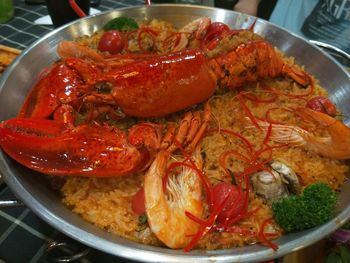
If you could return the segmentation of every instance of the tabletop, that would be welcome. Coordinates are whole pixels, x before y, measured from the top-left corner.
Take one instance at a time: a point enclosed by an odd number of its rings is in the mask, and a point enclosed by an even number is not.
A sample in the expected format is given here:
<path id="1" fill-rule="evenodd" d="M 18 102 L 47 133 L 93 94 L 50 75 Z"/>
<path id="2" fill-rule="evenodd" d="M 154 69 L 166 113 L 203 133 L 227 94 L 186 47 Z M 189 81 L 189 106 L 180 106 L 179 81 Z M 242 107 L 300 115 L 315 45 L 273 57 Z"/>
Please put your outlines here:
<path id="1" fill-rule="evenodd" d="M 81 253 L 88 254 L 77 261 L 78 262 L 132 262 L 127 260 L 106 254 L 97 250 L 88 248 L 61 233 L 43 221 L 27 208 L 23 206 L 14 208 L 5 208 L 0 210 L 0 263 L 25 262 L 38 262 L 42 263 L 57 262 L 57 257 L 68 256 Z M 34 21 L 48 14 L 46 6 L 41 4 L 33 5 L 26 4 L 24 0 L 14 0 L 15 13 L 13 19 L 4 24 L 0 24 L 0 44 L 23 50 L 28 47 L 34 42 L 53 30 L 54 26 L 36 24 Z M 102 0 L 96 8 L 101 11 L 130 6 L 144 4 L 144 0 Z M 15 198 L 9 188 L 0 180 L 0 200 L 11 199 Z M 308 255 L 315 253 L 308 251 Z M 50 251 L 52 247 L 58 248 Z M 321 249 L 318 245 L 317 249 Z"/>

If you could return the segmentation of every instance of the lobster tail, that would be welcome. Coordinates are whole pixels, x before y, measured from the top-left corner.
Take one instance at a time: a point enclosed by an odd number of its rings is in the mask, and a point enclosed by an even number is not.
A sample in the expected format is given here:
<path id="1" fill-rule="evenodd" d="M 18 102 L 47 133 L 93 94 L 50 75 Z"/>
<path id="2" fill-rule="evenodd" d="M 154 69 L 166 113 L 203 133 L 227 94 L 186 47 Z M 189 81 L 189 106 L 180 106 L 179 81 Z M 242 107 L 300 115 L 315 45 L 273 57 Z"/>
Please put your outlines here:
<path id="1" fill-rule="evenodd" d="M 224 55 L 220 55 L 214 58 L 222 72 L 219 82 L 219 86 L 223 87 L 227 87 L 231 89 L 237 88 L 242 86 L 246 83 L 270 77 L 287 76 L 291 78 L 299 84 L 303 86 L 306 86 L 310 84 L 310 77 L 303 71 L 295 66 L 285 64 L 282 55 L 277 52 L 273 46 L 264 40 L 255 40 L 242 43 L 235 47 L 227 53 L 223 52 Z"/>

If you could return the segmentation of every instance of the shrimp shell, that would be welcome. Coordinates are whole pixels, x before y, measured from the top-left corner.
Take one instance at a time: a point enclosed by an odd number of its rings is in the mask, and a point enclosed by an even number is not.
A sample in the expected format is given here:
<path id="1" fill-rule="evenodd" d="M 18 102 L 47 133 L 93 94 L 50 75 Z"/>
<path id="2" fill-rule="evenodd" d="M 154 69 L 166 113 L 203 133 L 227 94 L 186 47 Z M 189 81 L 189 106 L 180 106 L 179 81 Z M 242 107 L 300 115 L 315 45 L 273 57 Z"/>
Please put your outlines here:
<path id="1" fill-rule="evenodd" d="M 165 194 L 163 190 L 162 178 L 165 173 L 168 161 L 170 157 L 166 150 L 157 155 L 156 159 L 149 169 L 145 178 L 145 197 L 146 211 L 149 223 L 153 233 L 167 246 L 171 248 L 184 248 L 192 239 L 191 234 L 195 234 L 198 231 L 199 225 L 187 217 L 185 211 L 192 213 L 196 217 L 201 218 L 203 211 L 202 190 L 200 180 L 194 170 L 184 167 L 178 176 L 169 179 L 167 187 L 168 194 Z M 200 152 L 197 148 L 193 155 L 193 158 L 198 168 L 202 169 L 202 162 Z"/>
<path id="2" fill-rule="evenodd" d="M 281 143 L 286 143 L 293 146 L 305 147 L 305 148 L 323 156 L 334 159 L 345 160 L 350 158 L 350 128 L 340 121 L 326 114 L 306 108 L 297 108 L 296 111 L 299 116 L 306 120 L 314 123 L 328 132 L 328 136 L 322 137 L 318 136 L 311 132 L 294 125 L 289 125 L 273 124 L 272 127 L 271 140 Z M 267 130 L 270 124 L 263 121 L 257 122 L 262 129 Z"/>

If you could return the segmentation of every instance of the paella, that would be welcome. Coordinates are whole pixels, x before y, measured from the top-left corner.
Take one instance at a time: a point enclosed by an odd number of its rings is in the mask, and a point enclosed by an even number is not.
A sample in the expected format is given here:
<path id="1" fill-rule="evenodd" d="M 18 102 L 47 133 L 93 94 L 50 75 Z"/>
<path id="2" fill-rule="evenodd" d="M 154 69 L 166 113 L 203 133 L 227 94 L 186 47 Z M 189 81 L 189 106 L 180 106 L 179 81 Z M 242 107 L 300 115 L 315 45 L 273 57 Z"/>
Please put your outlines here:
<path id="1" fill-rule="evenodd" d="M 337 201 L 337 192 L 344 183 L 349 169 L 344 160 L 350 158 L 350 129 L 342 123 L 342 115 L 328 97 L 326 90 L 291 57 L 287 57 L 260 36 L 254 33 L 254 24 L 248 29 L 231 29 L 225 24 L 201 17 L 180 28 L 159 20 L 137 22 L 131 18 L 119 17 L 107 23 L 102 30 L 93 35 L 59 43 L 57 50 L 60 60 L 43 72 L 27 97 L 17 118 L 1 122 L 0 130 L 0 145 L 5 152 L 21 164 L 46 175 L 53 188 L 61 193 L 63 203 L 86 220 L 105 230 L 140 243 L 184 249 L 219 249 L 259 243 L 275 250 L 279 248 L 273 241 L 285 233 L 307 229 L 326 222 L 332 218 Z"/>

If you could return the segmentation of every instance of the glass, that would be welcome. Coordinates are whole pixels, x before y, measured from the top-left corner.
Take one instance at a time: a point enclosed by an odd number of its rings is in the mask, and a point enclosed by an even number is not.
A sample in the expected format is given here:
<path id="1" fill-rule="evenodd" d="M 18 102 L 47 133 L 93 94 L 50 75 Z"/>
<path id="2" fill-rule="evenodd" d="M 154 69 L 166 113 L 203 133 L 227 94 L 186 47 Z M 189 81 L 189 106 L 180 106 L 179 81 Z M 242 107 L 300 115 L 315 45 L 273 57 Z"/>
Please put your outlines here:
<path id="1" fill-rule="evenodd" d="M 46 3 L 49 14 L 55 27 L 58 27 L 72 21 L 80 18 L 71 7 L 68 0 L 46 0 Z M 88 15 L 90 10 L 90 0 L 76 0 L 77 5 L 84 11 L 84 13 Z"/>
<path id="2" fill-rule="evenodd" d="M 0 23 L 4 23 L 8 21 L 13 17 L 14 13 L 13 0 L 0 0 Z"/>

